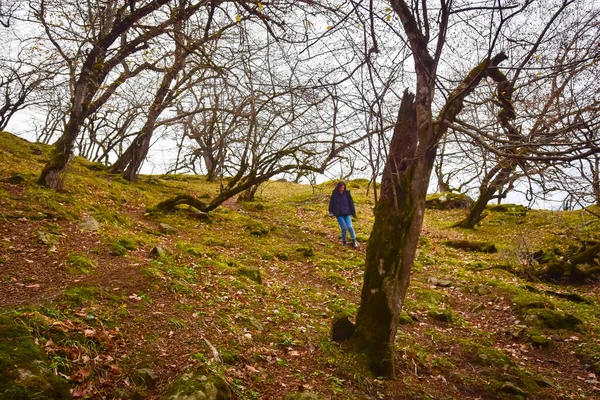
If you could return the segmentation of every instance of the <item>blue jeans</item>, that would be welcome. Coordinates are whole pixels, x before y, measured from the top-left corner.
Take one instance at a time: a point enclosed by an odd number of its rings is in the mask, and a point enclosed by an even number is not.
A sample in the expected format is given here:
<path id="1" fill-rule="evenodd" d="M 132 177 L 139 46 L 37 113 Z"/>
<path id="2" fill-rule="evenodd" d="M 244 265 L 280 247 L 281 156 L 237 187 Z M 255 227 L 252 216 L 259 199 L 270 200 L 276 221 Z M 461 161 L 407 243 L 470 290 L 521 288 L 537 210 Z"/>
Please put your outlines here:
<path id="1" fill-rule="evenodd" d="M 346 242 L 346 232 L 349 231 L 351 240 L 355 240 L 356 238 L 355 232 L 352 225 L 352 219 L 351 215 L 345 215 L 343 216 L 337 216 L 336 218 L 340 226 L 341 230 L 341 237 L 342 241 Z"/>

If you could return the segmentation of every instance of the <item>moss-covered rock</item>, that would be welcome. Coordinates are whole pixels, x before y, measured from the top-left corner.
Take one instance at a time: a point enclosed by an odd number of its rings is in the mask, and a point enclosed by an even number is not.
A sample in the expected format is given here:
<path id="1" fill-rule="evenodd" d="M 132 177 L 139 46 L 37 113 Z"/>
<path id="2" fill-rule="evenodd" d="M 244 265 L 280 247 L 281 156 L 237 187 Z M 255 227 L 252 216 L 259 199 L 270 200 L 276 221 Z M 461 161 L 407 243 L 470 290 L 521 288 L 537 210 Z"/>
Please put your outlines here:
<path id="1" fill-rule="evenodd" d="M 445 210 L 456 209 L 468 209 L 473 205 L 474 201 L 469 196 L 459 193 L 445 192 L 443 193 L 439 193 L 428 195 L 426 201 L 426 208 L 431 209 Z"/>
<path id="2" fill-rule="evenodd" d="M 532 309 L 538 308 L 555 309 L 554 304 L 542 296 L 538 296 L 530 294 L 523 294 L 513 298 L 512 301 L 513 309 L 517 310 Z"/>
<path id="3" fill-rule="evenodd" d="M 525 321 L 528 325 L 539 326 L 543 328 L 554 329 L 561 329 L 579 332 L 582 330 L 582 321 L 578 318 L 570 314 L 555 310 L 535 308 L 536 309 L 530 309 L 524 310 L 523 314 L 525 315 Z"/>
<path id="4" fill-rule="evenodd" d="M 311 257 L 315 255 L 314 250 L 310 247 L 302 247 L 302 246 L 295 249 L 296 253 L 301 255 L 304 257 Z"/>
<path id="5" fill-rule="evenodd" d="M 486 253 L 495 253 L 498 251 L 496 247 L 493 243 L 476 241 L 458 240 L 446 240 L 442 244 L 458 249 L 469 251 L 474 251 Z"/>
<path id="6" fill-rule="evenodd" d="M 447 309 L 433 309 L 428 312 L 428 316 L 433 319 L 437 321 L 451 323 L 455 320 L 451 311 Z"/>
<path id="7" fill-rule="evenodd" d="M 544 335 L 531 335 L 533 336 L 529 336 L 529 338 L 534 345 L 545 348 L 550 346 L 551 342 L 552 342 L 550 338 Z"/>
<path id="8" fill-rule="evenodd" d="M 259 284 L 262 284 L 262 277 L 260 269 L 256 268 L 242 266 L 236 269 L 236 274 L 240 276 L 244 276 L 255 282 Z"/>
<path id="9" fill-rule="evenodd" d="M 67 383 L 52 372 L 42 351 L 35 343 L 33 338 L 25 327 L 16 323 L 7 317 L 0 315 L 0 399 L 12 400 L 41 399 L 70 399 L 71 395 Z"/>
<path id="10" fill-rule="evenodd" d="M 256 236 L 264 236 L 269 234 L 270 230 L 270 229 L 263 224 L 259 222 L 253 222 L 246 225 L 245 228 L 251 235 Z"/>
<path id="11" fill-rule="evenodd" d="M 233 395 L 227 383 L 221 376 L 206 374 L 200 371 L 193 372 L 184 374 L 181 378 L 174 382 L 165 390 L 163 398 L 166 400 L 226 400 L 233 399 Z"/>
<path id="12" fill-rule="evenodd" d="M 488 210 L 493 212 L 506 213 L 510 215 L 519 216 L 525 216 L 530 209 L 522 205 L 514 204 L 500 204 L 496 205 L 491 205 L 487 207 Z"/>

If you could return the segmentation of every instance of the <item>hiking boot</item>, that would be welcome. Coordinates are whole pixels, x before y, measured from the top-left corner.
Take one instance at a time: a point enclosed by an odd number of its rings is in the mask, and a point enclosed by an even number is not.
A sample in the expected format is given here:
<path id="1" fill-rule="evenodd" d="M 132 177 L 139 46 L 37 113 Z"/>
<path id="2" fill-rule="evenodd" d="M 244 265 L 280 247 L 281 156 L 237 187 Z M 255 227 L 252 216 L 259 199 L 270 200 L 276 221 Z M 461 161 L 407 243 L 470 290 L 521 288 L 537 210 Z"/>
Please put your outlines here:
<path id="1" fill-rule="evenodd" d="M 342 245 L 345 246 L 347 245 L 345 244 L 347 244 L 345 240 L 342 240 Z"/>
<path id="2" fill-rule="evenodd" d="M 356 249 L 358 248 L 358 244 L 356 240 L 352 240 L 352 246 L 355 250 Z"/>

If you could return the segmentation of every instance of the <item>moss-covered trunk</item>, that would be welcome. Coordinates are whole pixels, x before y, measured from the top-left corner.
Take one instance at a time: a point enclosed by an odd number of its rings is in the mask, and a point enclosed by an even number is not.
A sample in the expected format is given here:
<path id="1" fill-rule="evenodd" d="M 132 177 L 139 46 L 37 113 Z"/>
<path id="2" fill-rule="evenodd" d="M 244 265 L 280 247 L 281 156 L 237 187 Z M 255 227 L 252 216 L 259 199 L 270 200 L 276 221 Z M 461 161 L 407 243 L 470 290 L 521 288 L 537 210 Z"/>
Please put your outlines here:
<path id="1" fill-rule="evenodd" d="M 504 159 L 505 166 L 498 164 L 499 171 L 494 179 L 489 184 L 486 178 L 480 188 L 480 192 L 479 196 L 470 209 L 466 219 L 457 225 L 465 228 L 472 229 L 483 219 L 483 213 L 487 205 L 495 196 L 497 191 L 501 189 L 505 185 L 509 183 L 517 166 L 516 160 L 512 159 Z"/>
<path id="2" fill-rule="evenodd" d="M 67 169 L 74 155 L 73 151 L 75 141 L 77 138 L 82 122 L 79 118 L 75 119 L 71 118 L 65 127 L 64 133 L 55 144 L 50 159 L 44 167 L 38 179 L 39 184 L 50 188 L 57 189 L 62 188 Z"/>
<path id="3" fill-rule="evenodd" d="M 385 168 L 382 176 L 381 195 L 375 210 L 375 222 L 368 242 L 366 258 L 366 266 L 360 306 L 356 321 L 356 329 L 352 339 L 354 349 L 366 357 L 369 367 L 376 376 L 395 377 L 394 359 L 394 346 L 398 316 L 410 282 L 410 276 L 423 219 L 425 196 L 436 147 L 428 147 L 426 157 L 419 157 L 415 155 L 424 148 L 418 149 L 417 113 L 414 95 L 405 92 L 401 105 Z"/>

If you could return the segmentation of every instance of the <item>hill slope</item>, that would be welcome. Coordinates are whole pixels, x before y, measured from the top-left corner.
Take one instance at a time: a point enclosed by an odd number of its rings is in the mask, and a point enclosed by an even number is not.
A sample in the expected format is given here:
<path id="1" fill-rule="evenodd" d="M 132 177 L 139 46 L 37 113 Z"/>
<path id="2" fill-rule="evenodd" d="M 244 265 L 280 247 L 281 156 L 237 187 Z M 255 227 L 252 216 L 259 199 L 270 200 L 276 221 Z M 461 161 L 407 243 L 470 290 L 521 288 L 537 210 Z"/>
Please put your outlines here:
<path id="1" fill-rule="evenodd" d="M 360 294 L 365 245 L 372 222 L 372 204 L 363 181 L 348 182 L 360 214 L 354 224 L 362 246 L 357 250 L 340 247 L 336 222 L 325 213 L 332 184 L 311 187 L 284 182 L 267 182 L 259 193 L 260 201 L 249 203 L 230 202 L 206 217 L 184 207 L 169 215 L 147 212 L 148 208 L 173 195 L 184 192 L 200 197 L 216 195 L 219 185 L 191 176 L 142 176 L 135 185 L 105 172 L 102 167 L 78 158 L 69 172 L 64 193 L 45 189 L 34 183 L 49 148 L 0 132 L 0 336 L 0 342 L 21 344 L 0 346 L 0 369 L 0 398 L 31 398 L 33 392 L 52 399 L 64 396 L 57 387 L 67 381 L 74 398 L 165 398 L 188 387 L 190 374 L 199 372 L 202 382 L 215 382 L 241 399 L 320 398 L 353 399 L 476 399 L 517 398 L 540 399 L 589 398 L 600 396 L 600 349 L 597 305 L 600 300 L 595 283 L 568 286 L 526 281 L 505 269 L 519 270 L 531 252 L 569 244 L 566 238 L 580 236 L 581 213 L 531 210 L 525 214 L 492 212 L 475 232 L 451 228 L 464 212 L 427 210 L 425 225 L 397 343 L 398 380 L 371 379 L 356 357 L 328 338 L 332 317 L 339 313 L 355 314 Z M 40 356 L 18 350 L 35 348 L 43 351 L 44 371 L 62 379 L 61 384 L 26 373 L 26 359 Z M 489 241 L 500 250 L 496 253 L 465 251 L 449 246 L 449 240 Z M 598 236 L 588 223 L 588 237 Z"/>

